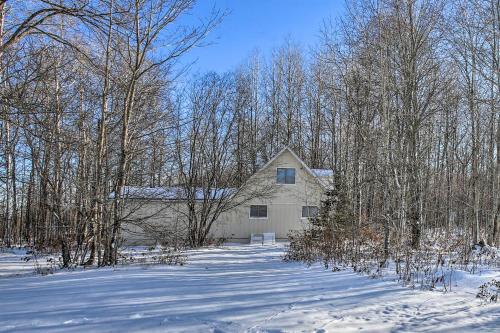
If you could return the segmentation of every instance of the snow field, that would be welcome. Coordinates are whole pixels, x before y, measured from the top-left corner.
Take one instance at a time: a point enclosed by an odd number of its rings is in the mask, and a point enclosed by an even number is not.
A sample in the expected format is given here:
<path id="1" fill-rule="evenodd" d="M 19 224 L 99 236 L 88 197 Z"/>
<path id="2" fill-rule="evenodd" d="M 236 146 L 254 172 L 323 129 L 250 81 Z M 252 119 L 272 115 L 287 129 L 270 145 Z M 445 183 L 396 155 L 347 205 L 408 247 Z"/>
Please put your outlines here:
<path id="1" fill-rule="evenodd" d="M 478 286 L 494 277 L 500 278 L 499 271 L 490 271 L 476 277 L 465 273 L 456 274 L 460 277 L 453 291 L 446 294 L 403 287 L 389 278 L 373 279 L 347 271 L 333 272 L 326 270 L 319 264 L 308 267 L 298 263 L 286 263 L 281 260 L 284 249 L 282 243 L 273 246 L 238 245 L 190 251 L 187 266 L 133 265 L 113 268 L 61 271 L 48 276 L 29 275 L 25 267 L 21 276 L 13 277 L 16 253 L 9 256 L 9 261 L 0 255 L 0 332 L 255 332 L 419 332 L 423 331 L 442 332 L 500 332 L 500 304 L 483 304 L 474 297 Z M 10 274 L 3 274 L 5 266 Z"/>

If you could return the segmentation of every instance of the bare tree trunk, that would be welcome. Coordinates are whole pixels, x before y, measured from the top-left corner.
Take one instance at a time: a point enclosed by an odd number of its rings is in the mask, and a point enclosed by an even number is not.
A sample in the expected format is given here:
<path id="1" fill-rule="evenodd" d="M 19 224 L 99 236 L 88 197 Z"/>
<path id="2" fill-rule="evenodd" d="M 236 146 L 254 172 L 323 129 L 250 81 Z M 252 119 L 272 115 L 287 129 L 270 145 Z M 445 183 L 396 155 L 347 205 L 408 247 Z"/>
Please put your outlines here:
<path id="1" fill-rule="evenodd" d="M 106 183 L 103 180 L 103 163 L 105 158 L 106 148 L 107 122 L 109 91 L 110 86 L 109 82 L 111 49 L 113 22 L 113 7 L 114 1 L 111 0 L 109 4 L 109 16 L 105 57 L 105 61 L 103 75 L 104 79 L 101 98 L 101 112 L 98 124 L 97 151 L 94 166 L 94 173 L 95 183 L 92 195 L 92 235 L 91 252 L 87 264 L 91 266 L 94 262 L 96 253 L 98 260 L 98 265 L 102 266 L 102 254 L 101 239 L 103 230 L 108 230 L 104 220 L 105 190 Z"/>

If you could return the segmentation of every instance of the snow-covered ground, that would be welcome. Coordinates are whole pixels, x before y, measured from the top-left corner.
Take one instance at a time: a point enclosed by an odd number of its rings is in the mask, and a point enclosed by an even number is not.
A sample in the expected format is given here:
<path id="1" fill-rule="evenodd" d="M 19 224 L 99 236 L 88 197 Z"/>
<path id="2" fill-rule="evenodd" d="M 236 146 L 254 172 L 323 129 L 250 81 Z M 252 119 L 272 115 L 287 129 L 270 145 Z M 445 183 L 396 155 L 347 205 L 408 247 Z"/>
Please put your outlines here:
<path id="1" fill-rule="evenodd" d="M 25 275 L 30 275 L 34 274 L 34 264 L 32 256 L 26 256 L 26 250 L 24 249 L 10 248 L 12 249 L 0 249 L 0 279 Z M 44 259 L 39 262 L 45 266 L 47 265 L 46 258 L 42 258 Z M 2 295 L 0 289 L 0 302 Z M 25 260 L 25 258 L 29 258 L 29 260 Z"/>
<path id="2" fill-rule="evenodd" d="M 20 253 L 0 254 L 0 332 L 251 332 L 348 332 L 357 331 L 380 332 L 500 332 L 500 304 L 482 305 L 475 297 L 479 284 L 495 277 L 500 278 L 499 271 L 472 278 L 466 274 L 459 274 L 458 284 L 451 293 L 432 292 L 405 288 L 388 279 L 373 279 L 347 271 L 333 273 L 319 265 L 307 267 L 298 263 L 286 263 L 281 260 L 284 245 L 266 246 L 241 245 L 191 251 L 186 266 L 142 265 L 123 266 L 116 268 L 63 271 L 50 275 L 27 275 L 29 264 L 18 264 L 21 276 L 16 276 L 16 257 L 20 261 Z"/>

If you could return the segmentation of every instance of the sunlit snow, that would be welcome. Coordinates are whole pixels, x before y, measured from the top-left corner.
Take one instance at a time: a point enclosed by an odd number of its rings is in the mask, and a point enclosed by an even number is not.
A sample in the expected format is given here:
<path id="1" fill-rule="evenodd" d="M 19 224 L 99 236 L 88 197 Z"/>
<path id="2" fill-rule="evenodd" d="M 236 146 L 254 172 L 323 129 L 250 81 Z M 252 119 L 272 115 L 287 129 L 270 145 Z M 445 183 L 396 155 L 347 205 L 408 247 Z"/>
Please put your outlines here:
<path id="1" fill-rule="evenodd" d="M 471 277 L 466 273 L 451 293 L 416 290 L 401 286 L 390 278 L 374 279 L 348 271 L 332 272 L 319 265 L 308 267 L 298 263 L 286 263 L 281 260 L 284 248 L 283 244 L 273 245 L 237 245 L 191 251 L 186 266 L 142 265 L 122 266 L 115 268 L 62 271 L 47 276 L 29 275 L 25 265 L 21 276 L 13 277 L 15 269 L 14 254 L 0 256 L 0 271 L 9 266 L 9 275 L 0 276 L 0 332 L 267 332 L 417 332 L 421 331 L 444 332 L 500 332 L 500 304 L 483 304 L 474 297 L 480 283 L 500 275 L 496 272 Z"/>

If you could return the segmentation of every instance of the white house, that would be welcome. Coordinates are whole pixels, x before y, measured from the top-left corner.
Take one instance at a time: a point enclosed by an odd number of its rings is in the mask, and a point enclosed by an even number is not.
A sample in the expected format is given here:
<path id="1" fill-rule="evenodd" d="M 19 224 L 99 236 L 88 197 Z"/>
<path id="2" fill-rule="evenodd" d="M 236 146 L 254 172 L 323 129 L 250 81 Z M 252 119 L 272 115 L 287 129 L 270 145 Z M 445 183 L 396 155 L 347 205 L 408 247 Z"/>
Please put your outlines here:
<path id="1" fill-rule="evenodd" d="M 246 195 L 246 199 L 220 214 L 210 230 L 210 238 L 222 238 L 229 241 L 248 242 L 252 235 L 273 234 L 276 239 L 286 239 L 290 231 L 303 229 L 309 222 L 309 218 L 317 214 L 321 199 L 325 192 L 333 183 L 333 171 L 324 169 L 311 169 L 289 148 L 284 148 L 248 180 L 236 196 L 240 198 L 257 188 L 266 188 L 268 194 L 261 196 Z M 124 226 L 123 236 L 126 242 L 132 244 L 151 243 L 154 239 L 158 239 L 162 231 L 171 235 L 179 234 L 180 237 L 185 232 L 186 200 L 182 194 L 182 189 L 175 188 L 127 188 L 128 202 L 141 202 L 133 208 L 128 208 L 128 214 L 132 216 Z M 217 198 L 218 193 L 214 193 L 212 197 Z M 235 198 L 230 200 L 239 200 Z"/>

